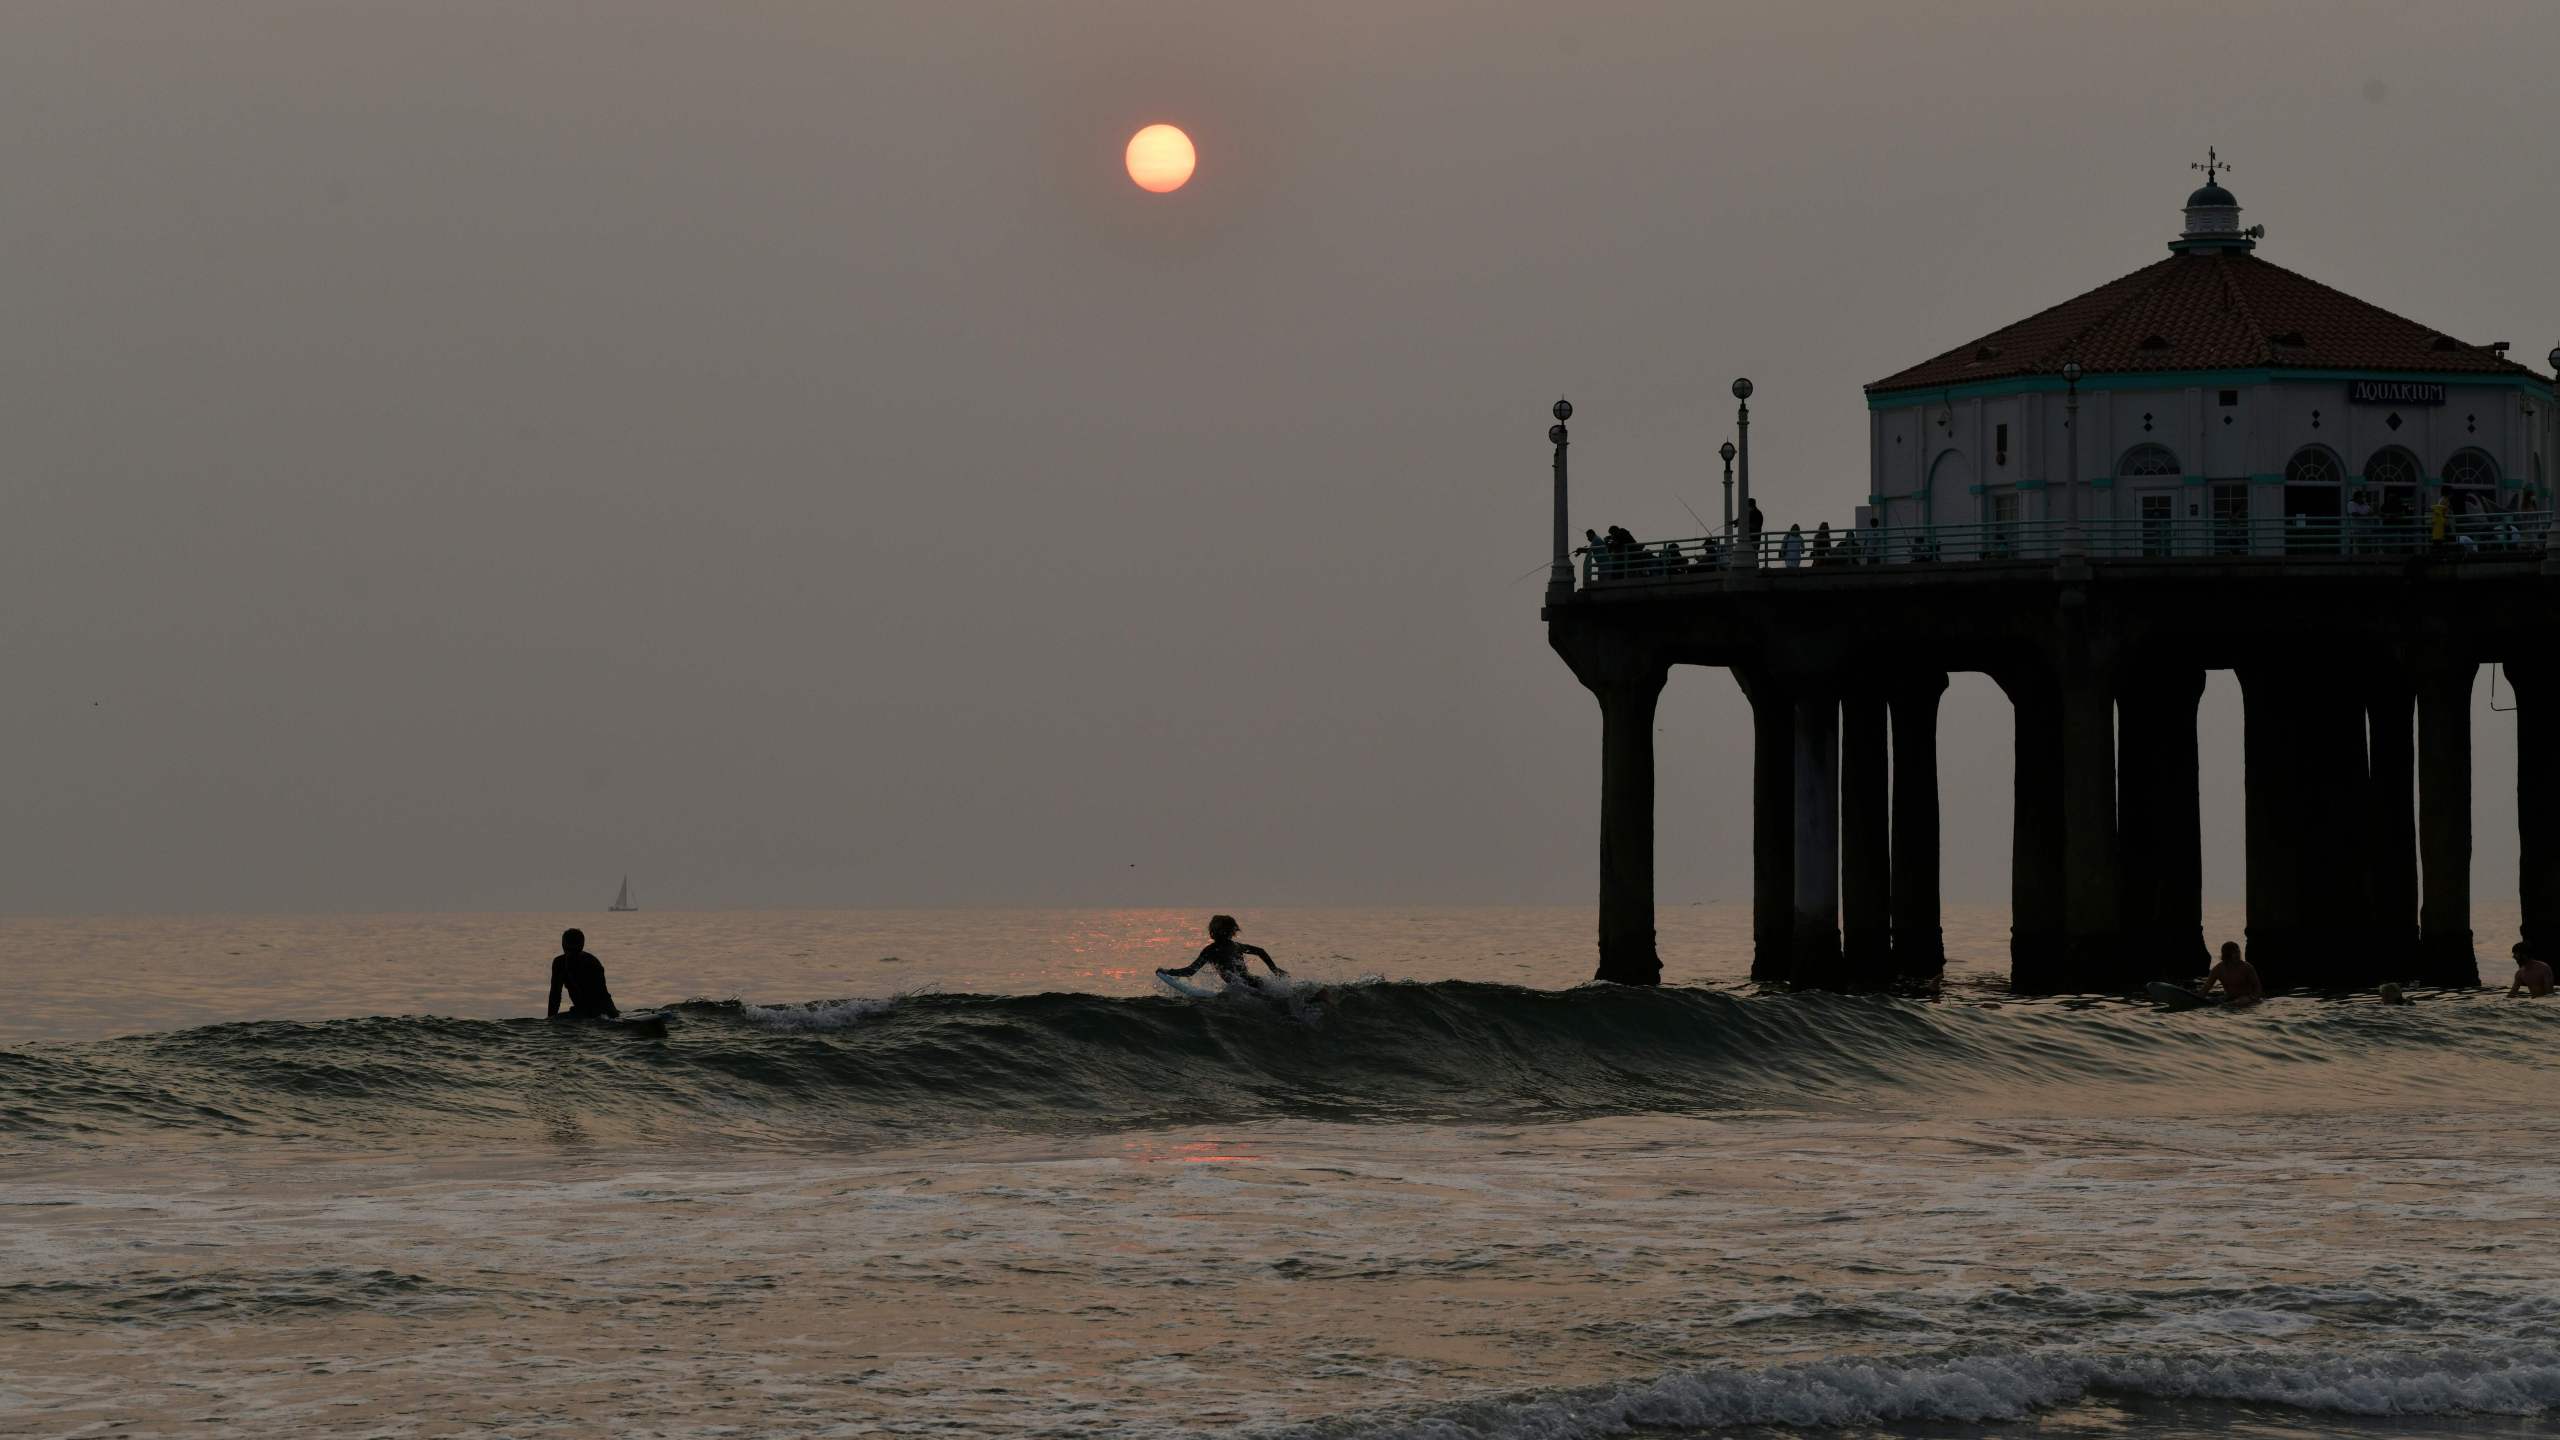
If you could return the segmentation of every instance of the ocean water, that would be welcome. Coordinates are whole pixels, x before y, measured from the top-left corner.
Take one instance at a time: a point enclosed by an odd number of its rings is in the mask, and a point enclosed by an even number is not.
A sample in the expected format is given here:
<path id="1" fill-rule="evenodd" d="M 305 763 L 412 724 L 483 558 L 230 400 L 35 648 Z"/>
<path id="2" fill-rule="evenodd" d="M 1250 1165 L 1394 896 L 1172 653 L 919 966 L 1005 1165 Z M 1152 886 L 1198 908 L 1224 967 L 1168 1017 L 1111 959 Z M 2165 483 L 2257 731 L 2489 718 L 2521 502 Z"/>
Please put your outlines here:
<path id="1" fill-rule="evenodd" d="M 1293 973 L 1282 993 L 1187 1000 L 1154 989 L 1150 970 L 1196 951 L 1199 913 L 1003 911 L 0 920 L 0 1434 L 1486 1437 L 2560 1434 L 2560 1122 L 2551 1117 L 2560 1004 L 2424 991 L 2412 1007 L 2288 996 L 2251 1012 L 2166 1014 L 2124 1000 L 2016 1000 L 1999 986 L 2002 914 L 1950 914 L 1951 980 L 1936 998 L 1757 994 L 1745 980 L 1745 915 L 1699 906 L 1663 912 L 1664 991 L 1590 987 L 1586 910 L 1265 911 L 1243 919 Z M 538 1021 L 552 938 L 581 923 L 626 1008 L 669 1008 L 663 1040 Z M 2483 951 L 2503 950 L 2513 913 L 2485 913 Z"/>

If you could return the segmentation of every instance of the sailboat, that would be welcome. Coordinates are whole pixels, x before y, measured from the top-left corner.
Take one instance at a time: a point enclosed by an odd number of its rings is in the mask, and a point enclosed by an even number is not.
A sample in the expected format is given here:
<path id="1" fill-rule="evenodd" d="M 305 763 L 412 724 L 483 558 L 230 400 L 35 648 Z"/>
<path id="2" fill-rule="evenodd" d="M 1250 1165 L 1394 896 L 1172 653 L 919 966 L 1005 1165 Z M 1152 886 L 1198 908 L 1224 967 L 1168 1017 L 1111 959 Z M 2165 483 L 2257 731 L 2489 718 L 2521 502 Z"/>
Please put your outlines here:
<path id="1" fill-rule="evenodd" d="M 633 901 L 627 875 L 623 879 L 620 889 L 614 901 L 609 907 L 610 913 L 636 912 L 639 907 Z"/>

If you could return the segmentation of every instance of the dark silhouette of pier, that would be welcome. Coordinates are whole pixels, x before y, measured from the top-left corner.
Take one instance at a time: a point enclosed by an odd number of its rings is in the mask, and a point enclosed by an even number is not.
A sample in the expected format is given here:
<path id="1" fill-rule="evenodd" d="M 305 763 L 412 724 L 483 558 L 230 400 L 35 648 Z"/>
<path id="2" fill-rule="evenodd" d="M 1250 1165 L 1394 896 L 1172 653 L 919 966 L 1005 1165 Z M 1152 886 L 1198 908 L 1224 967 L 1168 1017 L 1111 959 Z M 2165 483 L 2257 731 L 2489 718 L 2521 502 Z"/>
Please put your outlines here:
<path id="1" fill-rule="evenodd" d="M 1951 671 L 1988 674 L 2016 707 L 2011 979 L 2022 992 L 2122 991 L 2204 970 L 2196 712 L 2208 669 L 2235 671 L 2245 708 L 2247 944 L 2269 988 L 2480 983 L 2471 924 L 2471 699 L 2482 666 L 2501 665 L 2516 695 L 2523 936 L 2548 954 L 2560 946 L 2560 561 L 2546 512 L 2509 514 L 2465 537 L 2410 528 L 2209 523 L 2173 534 L 2114 521 L 1936 528 L 1924 539 L 1867 528 L 1822 563 L 1793 565 L 1737 527 L 1682 547 L 1568 553 L 1564 520 L 1566 426 L 1556 424 L 1557 554 L 1543 609 L 1550 644 L 1598 701 L 1603 719 L 1598 979 L 1656 984 L 1653 715 L 1673 665 L 1728 669 L 1751 703 L 1755 979 L 1860 988 L 1941 973 L 1937 709 Z"/>

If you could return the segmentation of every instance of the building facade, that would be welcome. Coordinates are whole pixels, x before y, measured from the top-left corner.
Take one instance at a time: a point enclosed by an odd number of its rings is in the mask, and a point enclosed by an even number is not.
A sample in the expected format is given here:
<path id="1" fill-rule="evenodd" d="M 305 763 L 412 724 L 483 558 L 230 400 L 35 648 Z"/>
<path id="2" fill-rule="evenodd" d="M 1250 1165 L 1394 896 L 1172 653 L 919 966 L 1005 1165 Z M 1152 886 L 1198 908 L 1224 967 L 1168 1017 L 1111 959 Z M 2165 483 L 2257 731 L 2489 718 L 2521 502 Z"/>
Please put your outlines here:
<path id="1" fill-rule="evenodd" d="M 2212 180 L 2188 198 L 2185 227 L 2169 258 L 1869 385 L 1871 484 L 1860 524 L 1902 539 L 1904 553 L 1985 554 L 2022 529 L 2082 523 L 2096 546 L 2163 555 L 2339 543 L 2347 523 L 2420 526 L 2440 498 L 2452 516 L 2547 511 L 2560 422 L 2551 382 L 2489 345 L 2467 343 L 2313 281 L 2256 255 L 2260 232 L 2241 228 L 2236 198 Z"/>

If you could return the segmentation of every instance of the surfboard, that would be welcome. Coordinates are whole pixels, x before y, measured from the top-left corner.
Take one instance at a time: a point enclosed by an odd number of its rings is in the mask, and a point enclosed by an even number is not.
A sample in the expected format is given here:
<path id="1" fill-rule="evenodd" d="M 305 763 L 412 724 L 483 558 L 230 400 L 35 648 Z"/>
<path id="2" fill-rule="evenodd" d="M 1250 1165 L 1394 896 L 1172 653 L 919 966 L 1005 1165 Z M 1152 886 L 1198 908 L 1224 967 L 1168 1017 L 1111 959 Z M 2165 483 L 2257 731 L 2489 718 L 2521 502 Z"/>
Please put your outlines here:
<path id="1" fill-rule="evenodd" d="M 1161 968 L 1155 971 L 1155 977 L 1162 985 L 1175 994 L 1184 998 L 1203 999 L 1215 998 L 1223 993 L 1223 988 L 1209 988 L 1196 985 L 1182 977 L 1178 977 Z"/>
<path id="2" fill-rule="evenodd" d="M 2165 1009 L 2176 1011 L 2213 1006 L 2219 1003 L 2216 999 L 2205 997 L 2183 987 L 2160 981 L 2152 981 L 2145 986 L 2147 996 Z"/>
<path id="3" fill-rule="evenodd" d="M 669 1018 L 663 1013 L 627 1013 L 617 1017 L 551 1016 L 552 1024 L 577 1024 L 590 1025 L 620 1034 L 649 1038 L 665 1038 L 669 1029 Z"/>

